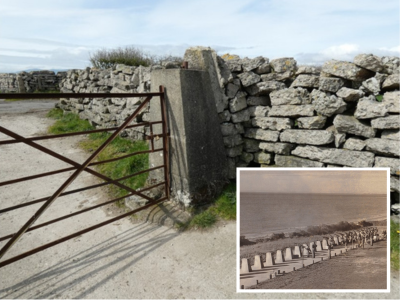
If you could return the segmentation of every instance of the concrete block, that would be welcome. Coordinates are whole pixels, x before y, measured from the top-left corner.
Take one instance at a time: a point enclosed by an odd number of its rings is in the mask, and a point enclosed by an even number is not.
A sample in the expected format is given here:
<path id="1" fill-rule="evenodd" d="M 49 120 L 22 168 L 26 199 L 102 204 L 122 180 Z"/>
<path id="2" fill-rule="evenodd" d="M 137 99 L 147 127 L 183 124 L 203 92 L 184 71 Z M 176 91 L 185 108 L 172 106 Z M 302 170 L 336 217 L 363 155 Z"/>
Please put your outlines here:
<path id="1" fill-rule="evenodd" d="M 284 262 L 283 255 L 282 251 L 281 250 L 277 250 L 276 254 L 275 263 L 280 263 Z"/>
<path id="2" fill-rule="evenodd" d="M 323 239 L 322 242 L 322 249 L 326 250 L 329 249 L 327 240 L 325 239 Z"/>
<path id="3" fill-rule="evenodd" d="M 253 270 L 261 270 L 263 267 L 263 263 L 261 259 L 260 255 L 256 255 L 255 257 L 254 264 L 251 268 Z"/>
<path id="4" fill-rule="evenodd" d="M 309 253 L 307 248 L 308 248 L 306 244 L 303 244 L 303 257 L 308 257 Z"/>
<path id="5" fill-rule="evenodd" d="M 286 247 L 285 256 L 285 261 L 288 261 L 293 259 L 292 249 L 289 247 L 287 249 Z"/>
<path id="6" fill-rule="evenodd" d="M 322 251 L 322 248 L 321 241 L 317 240 L 319 241 L 316 241 L 316 247 L 317 245 L 316 250 L 318 251 Z"/>
<path id="7" fill-rule="evenodd" d="M 240 274 L 250 273 L 252 270 L 251 268 L 249 259 L 246 258 L 242 258 L 242 264 L 240 272 Z"/>
<path id="8" fill-rule="evenodd" d="M 267 252 L 266 255 L 266 261 L 264 265 L 265 266 L 271 266 L 275 265 L 275 262 L 271 252 Z"/>
<path id="9" fill-rule="evenodd" d="M 301 250 L 300 252 L 300 248 L 297 244 L 294 249 L 294 255 L 297 255 L 299 258 L 302 257 Z"/>
<path id="10" fill-rule="evenodd" d="M 337 236 L 334 236 L 334 241 L 335 245 L 339 245 L 339 241 Z"/>

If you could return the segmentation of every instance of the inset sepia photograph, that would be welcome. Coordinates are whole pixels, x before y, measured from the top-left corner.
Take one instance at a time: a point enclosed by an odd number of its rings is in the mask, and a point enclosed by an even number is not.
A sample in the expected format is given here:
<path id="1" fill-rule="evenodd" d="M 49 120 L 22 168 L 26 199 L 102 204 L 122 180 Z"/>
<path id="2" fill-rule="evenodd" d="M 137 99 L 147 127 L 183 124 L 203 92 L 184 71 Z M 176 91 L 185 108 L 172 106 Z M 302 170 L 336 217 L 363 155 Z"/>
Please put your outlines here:
<path id="1" fill-rule="evenodd" d="M 294 292 L 389 292 L 389 222 L 389 174 L 388 169 L 315 169 L 278 169 L 274 168 L 262 169 L 239 168 L 237 172 L 238 188 L 238 211 L 237 292 L 282 292 L 286 290 Z"/>

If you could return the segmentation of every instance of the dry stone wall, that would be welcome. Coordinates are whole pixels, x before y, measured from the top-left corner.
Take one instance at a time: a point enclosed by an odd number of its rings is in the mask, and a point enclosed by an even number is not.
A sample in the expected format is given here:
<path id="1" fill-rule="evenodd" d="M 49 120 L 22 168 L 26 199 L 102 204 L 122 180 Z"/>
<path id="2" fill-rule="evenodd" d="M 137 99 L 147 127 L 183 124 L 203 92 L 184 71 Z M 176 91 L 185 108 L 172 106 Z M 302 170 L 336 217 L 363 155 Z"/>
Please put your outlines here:
<path id="1" fill-rule="evenodd" d="M 400 61 L 398 57 L 378 57 L 371 54 L 360 54 L 351 62 L 332 60 L 328 61 L 320 68 L 309 66 L 298 66 L 294 58 L 283 58 L 271 60 L 265 57 L 247 58 L 242 59 L 233 55 L 226 55 L 217 58 L 216 64 L 219 69 L 219 78 L 221 89 L 225 97 L 225 108 L 219 111 L 223 136 L 230 167 L 230 176 L 234 179 L 237 167 L 257 166 L 266 167 L 359 167 L 389 167 L 391 175 L 390 189 L 397 194 L 392 196 L 398 200 L 400 167 L 400 118 L 399 65 Z"/>
<path id="2" fill-rule="evenodd" d="M 6 93 L 29 93 L 36 92 L 59 91 L 60 87 L 59 86 L 62 79 L 66 76 L 66 72 L 60 72 L 56 73 L 52 71 L 45 71 L 41 71 L 21 72 L 17 74 L 11 73 L 4 73 L 0 74 L 0 91 Z"/>

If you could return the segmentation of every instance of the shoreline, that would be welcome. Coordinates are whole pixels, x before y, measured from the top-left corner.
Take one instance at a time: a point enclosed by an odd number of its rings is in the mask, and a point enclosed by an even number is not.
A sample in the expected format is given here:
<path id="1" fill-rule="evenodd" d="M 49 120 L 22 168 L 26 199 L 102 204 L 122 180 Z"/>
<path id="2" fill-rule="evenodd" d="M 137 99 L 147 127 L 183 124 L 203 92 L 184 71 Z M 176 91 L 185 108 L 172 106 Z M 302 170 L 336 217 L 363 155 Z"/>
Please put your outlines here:
<path id="1" fill-rule="evenodd" d="M 370 219 L 366 220 L 364 218 L 360 218 L 356 220 L 352 221 L 342 221 L 333 223 L 329 223 L 314 225 L 303 226 L 295 227 L 291 227 L 283 229 L 269 230 L 261 234 L 244 234 L 240 233 L 240 236 L 244 236 L 248 240 L 253 242 L 259 239 L 266 239 L 270 238 L 273 234 L 285 234 L 285 237 L 289 237 L 289 234 L 303 231 L 307 231 L 307 229 L 314 227 L 330 226 L 334 226 L 342 222 L 345 222 L 351 224 L 356 224 L 363 221 L 370 223 L 387 222 L 387 218 L 379 216 L 379 217 L 368 218 Z M 386 226 L 386 223 L 383 225 L 370 225 L 373 226 Z M 345 230 L 335 230 L 338 231 L 347 231 Z M 328 234 L 332 234 L 335 232 L 327 233 Z M 348 229 L 351 230 L 353 229 Z"/>

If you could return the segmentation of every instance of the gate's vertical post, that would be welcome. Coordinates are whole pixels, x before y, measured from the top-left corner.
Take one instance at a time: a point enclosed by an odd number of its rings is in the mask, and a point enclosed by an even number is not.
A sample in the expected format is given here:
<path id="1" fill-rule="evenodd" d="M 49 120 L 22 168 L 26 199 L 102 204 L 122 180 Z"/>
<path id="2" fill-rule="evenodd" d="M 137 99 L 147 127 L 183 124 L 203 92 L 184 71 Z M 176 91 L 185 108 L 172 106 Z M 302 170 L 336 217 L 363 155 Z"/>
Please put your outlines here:
<path id="1" fill-rule="evenodd" d="M 169 156 L 169 146 L 168 139 L 169 133 L 167 121 L 167 110 L 165 100 L 165 93 L 164 86 L 160 85 L 159 88 L 159 92 L 163 94 L 160 95 L 160 102 L 162 122 L 163 142 L 163 147 L 164 149 L 163 154 L 164 168 L 165 190 L 165 194 L 168 199 L 170 198 L 170 189 Z"/>
<path id="2" fill-rule="evenodd" d="M 227 167 L 226 152 L 220 127 L 220 122 L 216 108 L 214 96 L 209 84 L 208 73 L 197 70 L 175 69 L 158 69 L 152 71 L 152 92 L 158 91 L 160 85 L 165 87 L 165 98 L 159 106 L 157 102 L 151 104 L 149 116 L 151 121 L 159 120 L 165 106 L 165 119 L 168 123 L 168 128 L 170 132 L 168 154 L 168 158 L 163 158 L 160 152 L 150 154 L 150 167 L 160 166 L 165 160 L 170 176 L 171 198 L 187 206 L 210 201 L 221 192 L 227 181 Z M 165 174 L 160 170 L 154 170 L 149 175 L 149 182 L 161 181 Z M 161 134 L 163 129 L 160 124 L 153 126 L 154 134 Z M 155 140 L 156 149 L 161 147 L 161 141 Z"/>

